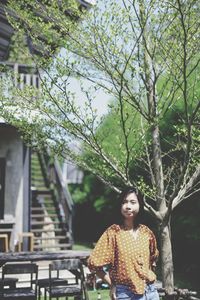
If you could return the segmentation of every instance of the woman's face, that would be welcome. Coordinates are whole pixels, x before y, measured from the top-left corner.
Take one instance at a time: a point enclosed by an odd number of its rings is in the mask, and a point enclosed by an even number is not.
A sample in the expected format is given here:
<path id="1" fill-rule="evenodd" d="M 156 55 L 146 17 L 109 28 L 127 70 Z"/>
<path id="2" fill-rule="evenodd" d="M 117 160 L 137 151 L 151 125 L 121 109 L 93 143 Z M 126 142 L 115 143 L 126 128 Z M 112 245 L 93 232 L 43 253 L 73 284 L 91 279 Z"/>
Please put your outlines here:
<path id="1" fill-rule="evenodd" d="M 138 214 L 140 206 L 139 207 L 139 202 L 137 197 L 135 193 L 131 193 L 127 195 L 123 201 L 121 207 L 121 212 L 123 217 L 127 219 L 132 218 L 133 218 Z"/>

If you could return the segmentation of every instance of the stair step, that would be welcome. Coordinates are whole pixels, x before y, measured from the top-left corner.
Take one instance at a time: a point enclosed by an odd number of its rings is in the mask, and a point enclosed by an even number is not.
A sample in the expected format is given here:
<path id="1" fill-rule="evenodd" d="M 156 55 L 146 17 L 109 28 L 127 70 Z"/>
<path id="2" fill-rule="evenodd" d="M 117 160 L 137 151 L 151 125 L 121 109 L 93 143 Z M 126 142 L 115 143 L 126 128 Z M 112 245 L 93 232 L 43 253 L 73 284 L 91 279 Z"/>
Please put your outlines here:
<path id="1" fill-rule="evenodd" d="M 49 199 L 45 199 L 40 202 L 47 204 L 51 204 L 54 203 L 53 199 L 47 198 Z"/>
<path id="2" fill-rule="evenodd" d="M 42 175 L 42 173 L 41 169 L 38 165 L 34 165 L 33 167 L 32 165 L 31 176 L 32 176 L 36 173 Z"/>
<path id="3" fill-rule="evenodd" d="M 32 185 L 35 186 L 40 186 L 44 187 L 45 190 L 46 186 L 44 180 L 41 178 L 37 178 L 37 181 L 36 179 L 32 179 Z"/>
<path id="4" fill-rule="evenodd" d="M 45 211 L 47 211 L 47 213 L 56 213 L 57 211 L 55 207 L 53 206 L 45 206 Z"/>
<path id="5" fill-rule="evenodd" d="M 48 189 L 43 189 L 39 190 L 41 189 L 38 189 L 34 190 L 34 192 L 40 195 L 52 195 L 52 191 Z"/>
<path id="6" fill-rule="evenodd" d="M 43 233 L 50 232 L 61 232 L 65 231 L 61 228 L 55 228 L 53 229 L 46 230 L 44 229 L 31 229 L 31 232 L 36 233 L 40 233 L 45 232 Z"/>
<path id="7" fill-rule="evenodd" d="M 43 212 L 44 208 L 38 205 L 39 206 L 35 206 L 31 207 L 31 210 L 34 211 L 41 211 L 42 210 Z"/>
<path id="8" fill-rule="evenodd" d="M 44 181 L 44 178 L 41 173 L 37 172 L 35 172 L 31 174 L 31 178 L 34 183 L 35 181 L 38 182 L 40 178 L 41 179 Z"/>
<path id="9" fill-rule="evenodd" d="M 44 212 L 44 208 L 40 207 L 31 207 L 31 211 L 33 212 L 36 211 L 40 211 Z"/>
<path id="10" fill-rule="evenodd" d="M 36 218 L 52 217 L 58 217 L 58 215 L 56 214 L 46 214 L 48 215 L 44 214 L 31 214 L 31 217 Z"/>
<path id="11" fill-rule="evenodd" d="M 34 173 L 42 174 L 42 172 L 40 166 L 36 164 L 34 164 L 33 166 L 32 164 L 31 174 L 36 174 Z"/>
<path id="12" fill-rule="evenodd" d="M 54 236 L 56 237 L 51 238 L 53 237 L 34 237 L 34 240 L 47 240 L 51 239 L 56 240 L 54 239 L 59 240 L 63 240 L 68 238 L 65 236 Z"/>
<path id="13" fill-rule="evenodd" d="M 40 182 L 39 181 L 43 183 L 44 182 L 44 178 L 42 174 L 36 173 L 33 174 L 32 172 L 31 177 L 31 181 L 33 185 L 35 181 L 36 182 Z"/>
<path id="14" fill-rule="evenodd" d="M 33 175 L 32 173 L 32 182 L 33 182 L 42 183 L 40 182 L 44 183 L 44 179 L 42 175 L 42 174 L 37 173 L 39 174 L 35 174 Z"/>
<path id="15" fill-rule="evenodd" d="M 52 195 L 50 194 L 48 195 L 41 195 L 43 196 L 39 195 L 39 197 L 42 197 L 40 198 L 42 202 L 43 202 L 47 200 L 52 200 Z"/>
<path id="16" fill-rule="evenodd" d="M 31 219 L 31 224 L 33 225 L 34 222 L 43 222 L 44 225 L 53 224 L 60 224 L 63 222 L 61 221 L 60 220 L 60 219 L 54 217 L 49 219 L 49 218 L 47 219 L 46 217 L 42 218 L 40 218 L 36 217 L 35 219 L 34 215 Z M 34 226 L 38 225 L 42 225 L 42 223 L 40 224 L 35 224 Z M 59 222 L 57 223 L 52 223 L 54 222 Z"/>
<path id="17" fill-rule="evenodd" d="M 62 244 L 57 244 L 47 245 L 49 244 L 45 245 L 34 245 L 34 249 L 50 248 L 61 248 L 65 247 L 66 248 L 70 248 L 71 246 L 71 244 L 67 243 L 66 244 L 62 243 L 64 244 L 60 243 Z"/>
<path id="18" fill-rule="evenodd" d="M 66 222 L 56 221 L 49 221 L 45 222 L 41 221 L 33 221 L 32 223 L 31 221 L 31 226 L 40 225 L 48 225 L 52 224 L 56 225 L 60 224 L 64 224 Z"/>
<path id="19" fill-rule="evenodd" d="M 32 156 L 31 161 L 31 166 L 35 166 L 33 167 L 37 166 L 40 166 L 40 163 L 38 159 L 37 158 L 33 158 Z"/>
<path id="20" fill-rule="evenodd" d="M 33 164 L 39 163 L 39 160 L 37 154 L 35 155 L 31 155 L 31 163 L 35 163 Z"/>
<path id="21" fill-rule="evenodd" d="M 32 181 L 32 187 L 36 189 L 37 190 L 43 190 L 47 189 L 46 184 L 45 183 L 40 181 L 41 182 L 38 182 Z"/>
<path id="22" fill-rule="evenodd" d="M 44 202 L 44 198 L 48 198 L 46 199 L 50 198 L 48 197 L 52 198 L 52 195 L 42 194 L 38 193 L 38 189 L 32 201 L 32 207 L 37 207 L 41 206 L 41 203 Z"/>
<path id="23" fill-rule="evenodd" d="M 37 184 L 33 183 L 32 185 L 37 191 L 41 191 L 39 190 L 44 191 L 46 187 L 44 183 L 40 184 Z M 43 193 L 43 192 L 42 191 L 42 193 Z"/>
<path id="24" fill-rule="evenodd" d="M 42 183 L 42 180 L 38 181 L 32 181 L 32 186 L 37 188 L 41 188 L 39 189 L 43 190 L 47 189 L 46 185 L 43 181 Z"/>
<path id="25" fill-rule="evenodd" d="M 38 161 L 33 161 L 35 162 L 31 161 L 31 166 L 32 170 L 40 170 L 41 173 L 41 168 Z"/>

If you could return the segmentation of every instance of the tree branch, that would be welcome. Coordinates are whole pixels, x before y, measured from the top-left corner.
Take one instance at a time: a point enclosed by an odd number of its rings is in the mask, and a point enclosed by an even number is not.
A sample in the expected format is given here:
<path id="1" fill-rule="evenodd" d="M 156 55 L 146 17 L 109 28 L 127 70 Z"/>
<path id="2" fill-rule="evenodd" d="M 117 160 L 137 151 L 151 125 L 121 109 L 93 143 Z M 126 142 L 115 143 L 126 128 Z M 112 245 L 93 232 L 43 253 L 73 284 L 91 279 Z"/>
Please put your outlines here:
<path id="1" fill-rule="evenodd" d="M 189 180 L 179 191 L 177 195 L 172 202 L 172 210 L 180 203 L 182 202 L 186 194 L 193 186 L 200 177 L 200 165 L 198 165 L 195 171 L 192 176 L 191 176 Z"/>

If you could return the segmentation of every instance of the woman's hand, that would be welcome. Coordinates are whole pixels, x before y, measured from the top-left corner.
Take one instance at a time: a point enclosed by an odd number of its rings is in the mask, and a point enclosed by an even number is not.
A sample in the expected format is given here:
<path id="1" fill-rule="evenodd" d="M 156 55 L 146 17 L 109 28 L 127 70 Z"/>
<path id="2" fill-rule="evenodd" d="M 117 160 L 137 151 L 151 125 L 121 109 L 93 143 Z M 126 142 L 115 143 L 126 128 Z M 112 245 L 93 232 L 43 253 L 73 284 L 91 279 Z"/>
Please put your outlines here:
<path id="1" fill-rule="evenodd" d="M 113 285 L 111 285 L 110 288 L 110 294 L 109 292 L 111 300 L 117 300 L 116 295 L 116 287 Z"/>

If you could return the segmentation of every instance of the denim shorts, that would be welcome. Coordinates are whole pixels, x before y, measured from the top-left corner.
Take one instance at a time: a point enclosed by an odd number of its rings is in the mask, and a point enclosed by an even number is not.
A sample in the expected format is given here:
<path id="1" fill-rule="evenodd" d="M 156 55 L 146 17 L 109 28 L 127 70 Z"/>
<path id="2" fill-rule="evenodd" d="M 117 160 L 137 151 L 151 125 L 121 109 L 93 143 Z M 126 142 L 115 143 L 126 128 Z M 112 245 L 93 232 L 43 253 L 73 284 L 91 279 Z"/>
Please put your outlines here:
<path id="1" fill-rule="evenodd" d="M 143 294 L 135 294 L 135 293 L 131 291 L 129 287 L 124 285 L 116 285 L 116 294 L 117 300 L 159 300 L 159 296 L 157 290 L 157 289 L 154 284 L 147 284 L 145 289 L 145 293 Z"/>

